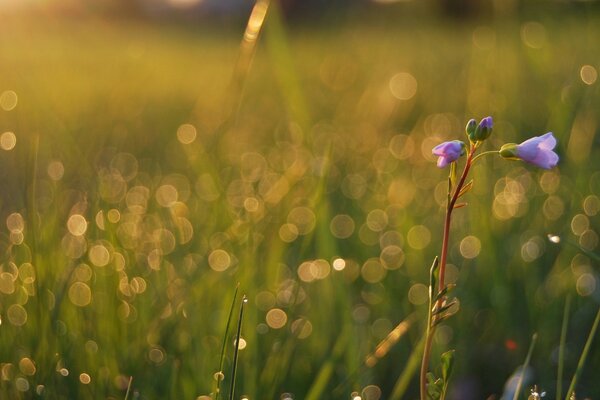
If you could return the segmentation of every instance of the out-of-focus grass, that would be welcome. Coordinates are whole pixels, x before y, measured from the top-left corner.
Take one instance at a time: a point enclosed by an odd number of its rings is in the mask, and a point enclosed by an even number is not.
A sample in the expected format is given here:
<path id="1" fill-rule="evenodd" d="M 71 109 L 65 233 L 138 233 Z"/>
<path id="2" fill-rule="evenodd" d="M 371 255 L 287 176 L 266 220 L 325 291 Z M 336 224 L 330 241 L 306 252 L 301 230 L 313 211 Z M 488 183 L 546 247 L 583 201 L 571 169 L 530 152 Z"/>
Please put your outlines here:
<path id="1" fill-rule="evenodd" d="M 599 17 L 565 11 L 560 13 L 451 23 L 424 15 L 362 20 L 350 14 L 335 17 L 337 25 L 289 27 L 269 16 L 242 93 L 231 90 L 230 82 L 243 28 L 227 30 L 93 19 L 6 18 L 0 48 L 0 132 L 14 132 L 17 145 L 0 153 L 2 268 L 0 275 L 0 395 L 6 398 L 90 398 L 122 398 L 133 375 L 132 398 L 192 398 L 209 395 L 219 365 L 220 345 L 234 285 L 250 297 L 242 333 L 246 346 L 240 353 L 236 392 L 257 400 L 293 392 L 294 398 L 328 398 L 342 384 L 340 399 L 355 391 L 367 399 L 387 398 L 420 340 L 422 327 L 417 324 L 371 368 L 363 368 L 366 358 L 398 323 L 415 311 L 425 318 L 427 267 L 438 251 L 446 175 L 436 168 L 429 150 L 440 141 L 461 136 L 466 119 L 493 115 L 496 122 L 491 147 L 553 130 L 559 141 L 560 167 L 548 172 L 489 158 L 475 168 L 475 186 L 466 209 L 456 213 L 448 277 L 457 281 L 461 312 L 438 329 L 436 355 L 447 347 L 458 349 L 453 399 L 478 399 L 501 393 L 504 382 L 524 358 L 532 331 L 540 336 L 531 360 L 535 382 L 553 398 L 564 298 L 575 293 L 565 353 L 565 380 L 574 370 L 599 302 L 598 265 L 573 249 L 550 245 L 545 234 L 558 233 L 593 252 L 597 247 L 600 182 L 597 161 Z M 600 360 L 593 345 L 577 389 L 578 396 L 600 396 L 592 375 Z M 229 387 L 233 338 L 229 339 L 223 388 Z M 229 122 L 231 97 L 242 96 L 238 114 Z M 10 148 L 12 136 L 0 135 L 0 146 Z"/>

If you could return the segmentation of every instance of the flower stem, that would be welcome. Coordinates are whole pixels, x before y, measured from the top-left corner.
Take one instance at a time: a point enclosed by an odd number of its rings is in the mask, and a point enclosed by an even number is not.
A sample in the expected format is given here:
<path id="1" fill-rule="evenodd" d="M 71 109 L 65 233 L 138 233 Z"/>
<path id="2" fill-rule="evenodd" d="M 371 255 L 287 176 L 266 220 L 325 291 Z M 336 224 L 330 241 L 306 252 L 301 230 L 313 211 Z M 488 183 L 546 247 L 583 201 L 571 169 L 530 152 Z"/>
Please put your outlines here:
<path id="1" fill-rule="evenodd" d="M 475 157 L 473 158 L 472 163 L 473 163 L 478 160 L 484 156 L 492 154 L 498 154 L 501 152 L 498 150 L 492 150 L 490 151 L 486 151 L 479 154 Z"/>
<path id="2" fill-rule="evenodd" d="M 447 206 L 445 222 L 440 262 L 439 279 L 439 292 L 445 287 L 445 272 L 449 241 L 452 212 L 469 172 L 474 159 L 474 154 L 476 150 L 476 146 L 471 146 L 465 166 L 460 179 L 455 189 L 451 199 Z M 437 301 L 441 301 L 441 299 Z"/>
<path id="3" fill-rule="evenodd" d="M 438 289 L 437 293 L 441 292 L 445 287 L 445 280 L 446 264 L 449 242 L 452 213 L 464 185 L 472 164 L 477 157 L 473 158 L 478 146 L 471 144 L 463 171 L 459 180 L 455 188 L 449 187 L 449 199 L 446 210 L 444 225 L 442 245 L 439 267 Z M 436 318 L 432 312 L 433 304 L 430 303 L 430 307 L 428 311 L 428 320 L 425 344 L 420 375 L 420 386 L 421 400 L 427 400 L 427 374 L 431 352 L 433 337 L 435 333 L 436 325 Z M 436 299 L 438 309 L 442 306 L 443 298 Z M 434 288 L 430 287 L 430 292 L 433 293 Z M 438 296 L 432 296 L 433 299 Z"/>

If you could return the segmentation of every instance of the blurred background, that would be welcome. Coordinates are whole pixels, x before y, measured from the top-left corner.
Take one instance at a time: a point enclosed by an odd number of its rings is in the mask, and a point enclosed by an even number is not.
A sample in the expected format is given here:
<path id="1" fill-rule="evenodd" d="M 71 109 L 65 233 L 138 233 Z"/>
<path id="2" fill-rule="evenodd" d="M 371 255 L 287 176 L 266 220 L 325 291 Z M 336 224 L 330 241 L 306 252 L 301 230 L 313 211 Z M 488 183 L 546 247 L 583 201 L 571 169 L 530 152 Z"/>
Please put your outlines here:
<path id="1" fill-rule="evenodd" d="M 225 339 L 223 395 L 229 395 L 235 327 L 242 293 L 246 295 L 235 399 L 416 399 L 420 341 L 425 325 L 429 265 L 440 251 L 447 172 L 436 168 L 430 149 L 443 140 L 463 139 L 465 121 L 492 115 L 496 124 L 485 150 L 552 131 L 558 139 L 559 166 L 550 172 L 488 156 L 473 169 L 474 185 L 466 207 L 455 212 L 447 278 L 456 285 L 461 311 L 439 327 L 434 341 L 434 367 L 445 349 L 457 349 L 451 399 L 512 399 L 504 387 L 524 360 L 533 334 L 539 334 L 521 397 L 535 384 L 551 398 L 563 398 L 599 308 L 598 237 L 600 203 L 599 120 L 600 8 L 596 1 L 378 1 L 116 0 L 1 0 L 0 69 L 0 313 L 0 397 L 10 399 L 122 399 L 132 378 L 130 398 L 209 399 L 215 388 L 222 344 Z M 593 342 L 577 390 L 577 398 L 599 398 L 600 343 Z M 227 336 L 224 330 L 238 283 L 232 326 Z M 563 319 L 566 327 L 564 358 L 559 351 Z"/>

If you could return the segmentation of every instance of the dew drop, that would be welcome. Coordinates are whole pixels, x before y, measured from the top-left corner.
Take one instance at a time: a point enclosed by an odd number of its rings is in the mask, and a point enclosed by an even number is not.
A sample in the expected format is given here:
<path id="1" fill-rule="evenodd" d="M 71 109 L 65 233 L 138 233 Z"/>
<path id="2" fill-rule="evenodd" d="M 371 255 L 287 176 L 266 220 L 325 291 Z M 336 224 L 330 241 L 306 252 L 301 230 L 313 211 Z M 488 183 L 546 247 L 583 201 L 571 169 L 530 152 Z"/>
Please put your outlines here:
<path id="1" fill-rule="evenodd" d="M 548 240 L 553 243 L 557 244 L 560 243 L 561 240 L 560 236 L 552 234 L 548 234 Z"/>

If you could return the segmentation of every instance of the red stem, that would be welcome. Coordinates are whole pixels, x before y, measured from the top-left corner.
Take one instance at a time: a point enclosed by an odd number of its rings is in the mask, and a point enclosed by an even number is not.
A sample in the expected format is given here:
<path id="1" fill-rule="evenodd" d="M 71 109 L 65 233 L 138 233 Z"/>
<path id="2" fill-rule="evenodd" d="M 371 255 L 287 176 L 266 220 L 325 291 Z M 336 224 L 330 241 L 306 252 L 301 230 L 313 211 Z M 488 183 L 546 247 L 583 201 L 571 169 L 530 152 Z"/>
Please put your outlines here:
<path id="1" fill-rule="evenodd" d="M 445 274 L 449 240 L 450 228 L 452 212 L 463 186 L 470 169 L 476 148 L 474 145 L 471 145 L 463 172 L 452 197 L 447 207 L 444 228 L 439 271 L 439 284 L 438 291 L 444 290 L 445 285 Z"/>
<path id="2" fill-rule="evenodd" d="M 463 172 L 452 196 L 447 206 L 444 225 L 443 237 L 439 269 L 439 284 L 438 293 L 444 289 L 445 285 L 445 276 L 450 230 L 452 212 L 463 186 L 472 164 L 473 158 L 477 147 L 471 144 Z M 434 321 L 430 309 L 429 311 L 427 334 L 421 367 L 420 380 L 420 384 L 421 400 L 427 400 L 426 382 L 426 378 L 431 352 L 432 342 L 435 331 Z M 437 308 L 442 306 L 443 299 L 439 298 L 437 302 Z"/>

